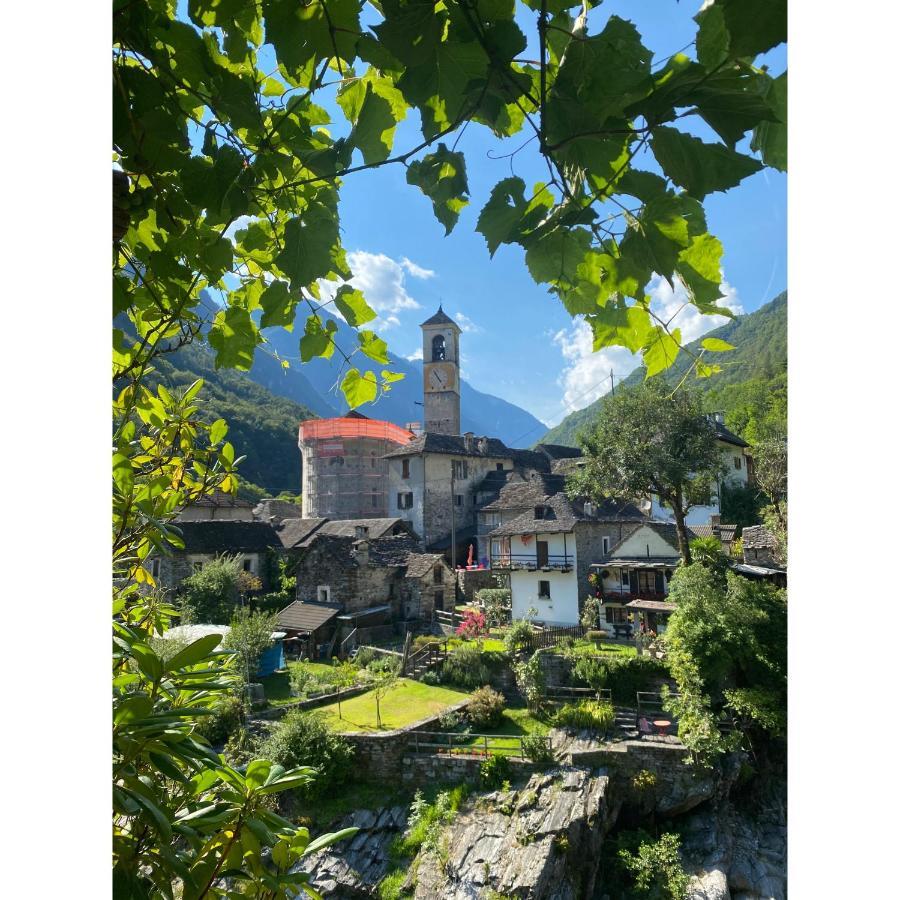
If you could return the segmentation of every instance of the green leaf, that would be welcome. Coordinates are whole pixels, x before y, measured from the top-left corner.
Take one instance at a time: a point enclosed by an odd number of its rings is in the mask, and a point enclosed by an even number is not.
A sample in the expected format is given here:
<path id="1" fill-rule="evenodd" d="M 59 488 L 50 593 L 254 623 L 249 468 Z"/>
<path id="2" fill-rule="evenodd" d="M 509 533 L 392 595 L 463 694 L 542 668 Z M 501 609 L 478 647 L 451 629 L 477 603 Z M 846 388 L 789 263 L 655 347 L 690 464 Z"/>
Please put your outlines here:
<path id="1" fill-rule="evenodd" d="M 134 475 L 131 461 L 125 454 L 117 452 L 113 456 L 112 464 L 113 466 L 113 480 L 120 493 L 124 496 L 130 496 L 134 487 Z"/>
<path id="2" fill-rule="evenodd" d="M 699 12 L 695 18 L 699 25 L 696 41 L 697 60 L 708 70 L 714 69 L 728 57 L 728 53 L 730 37 L 725 22 L 725 15 L 721 5 L 714 4 Z"/>
<path id="3" fill-rule="evenodd" d="M 336 293 L 334 302 L 336 307 L 349 325 L 356 327 L 360 326 L 376 318 L 377 313 L 368 305 L 362 293 L 348 285 L 342 285 Z"/>
<path id="4" fill-rule="evenodd" d="M 208 334 L 208 343 L 216 351 L 215 368 L 226 367 L 247 371 L 251 368 L 255 349 L 260 340 L 257 328 L 249 312 L 239 307 L 231 307 L 216 314 Z"/>
<path id="5" fill-rule="evenodd" d="M 260 321 L 260 327 L 281 326 L 285 327 L 288 331 L 292 331 L 297 298 L 291 295 L 288 284 L 284 281 L 276 280 L 269 284 L 263 292 L 260 298 L 263 314 Z"/>
<path id="6" fill-rule="evenodd" d="M 301 217 L 293 218 L 286 223 L 284 230 L 284 248 L 275 259 L 276 266 L 290 278 L 292 289 L 298 291 L 320 278 L 326 277 L 334 268 L 340 244 L 337 217 L 334 211 L 316 201 L 309 204 Z"/>
<path id="7" fill-rule="evenodd" d="M 709 337 L 702 340 L 701 344 L 704 349 L 713 352 L 721 352 L 733 350 L 735 347 L 724 340 Z"/>
<path id="8" fill-rule="evenodd" d="M 386 342 L 379 338 L 374 332 L 367 330 L 363 330 L 358 332 L 359 345 L 362 352 L 369 357 L 374 360 L 385 364 L 389 363 L 388 351 Z"/>
<path id="9" fill-rule="evenodd" d="M 166 671 L 172 671 L 192 665 L 209 656 L 222 640 L 222 634 L 208 634 L 194 641 L 170 658 L 165 665 Z"/>
<path id="10" fill-rule="evenodd" d="M 721 260 L 723 249 L 720 240 L 707 233 L 693 237 L 689 246 L 680 253 L 676 264 L 677 270 L 689 292 L 693 301 L 702 312 L 719 312 L 723 308 L 716 306 L 716 302 L 722 295 L 720 288 L 721 278 Z"/>
<path id="11" fill-rule="evenodd" d="M 387 160 L 392 148 L 396 125 L 405 118 L 408 106 L 401 93 L 390 79 L 379 75 L 370 69 L 363 78 L 358 79 L 340 92 L 337 99 L 348 118 L 354 126 L 348 139 L 352 144 L 360 149 L 366 164 L 375 164 Z"/>
<path id="12" fill-rule="evenodd" d="M 759 161 L 717 144 L 709 144 L 672 128 L 661 127 L 654 129 L 651 145 L 655 156 L 666 174 L 697 200 L 701 200 L 709 193 L 727 190 L 761 169 L 762 165 Z"/>
<path id="13" fill-rule="evenodd" d="M 609 346 L 623 346 L 635 353 L 640 351 L 644 346 L 651 328 L 649 314 L 645 308 L 638 306 L 624 307 L 618 306 L 607 306 L 586 317 L 586 321 L 591 326 L 594 338 L 593 348 L 595 352 Z"/>
<path id="14" fill-rule="evenodd" d="M 117 725 L 131 723 L 145 718 L 153 711 L 153 703 L 146 695 L 134 695 L 123 701 L 116 706 L 114 714 L 114 724 Z"/>
<path id="15" fill-rule="evenodd" d="M 364 403 L 373 401 L 377 395 L 377 382 L 373 372 L 369 371 L 363 377 L 357 368 L 351 368 L 346 374 L 341 383 L 341 389 L 349 406 L 354 409 Z"/>
<path id="16" fill-rule="evenodd" d="M 132 645 L 131 652 L 138 664 L 140 670 L 150 681 L 157 681 L 163 674 L 164 670 L 163 663 L 150 647 L 145 644 L 137 643 Z"/>
<path id="17" fill-rule="evenodd" d="M 481 211 L 475 229 L 484 236 L 491 258 L 501 243 L 510 243 L 520 241 L 529 224 L 537 224 L 524 221 L 529 205 L 524 196 L 525 184 L 520 177 L 511 177 L 499 181 L 492 190 L 490 198 Z M 542 195 L 547 197 L 546 209 L 553 204 L 552 196 L 546 191 L 542 191 Z"/>
<path id="18" fill-rule="evenodd" d="M 525 261 L 531 275 L 536 282 L 547 282 L 565 288 L 573 286 L 578 282 L 578 268 L 583 262 L 591 244 L 591 233 L 582 228 L 567 228 L 561 227 L 542 235 L 527 247 Z"/>
<path id="19" fill-rule="evenodd" d="M 382 370 L 381 373 L 382 381 L 389 384 L 405 379 L 405 373 L 395 373 L 388 370 Z"/>
<path id="20" fill-rule="evenodd" d="M 300 349 L 301 361 L 305 363 L 316 357 L 328 359 L 333 355 L 335 347 L 333 336 L 337 329 L 336 323 L 329 318 L 324 325 L 317 315 L 312 315 L 307 318 L 304 335 L 300 342 Z"/>
<path id="21" fill-rule="evenodd" d="M 762 122 L 755 128 L 751 142 L 751 149 L 759 153 L 765 163 L 783 172 L 787 171 L 787 72 L 768 82 L 765 98 L 777 122 Z"/>
<path id="22" fill-rule="evenodd" d="M 764 53 L 787 40 L 787 0 L 717 0 L 716 5 L 722 8 L 730 39 L 730 55 L 734 58 L 752 57 Z"/>
<path id="23" fill-rule="evenodd" d="M 661 326 L 655 326 L 643 349 L 643 362 L 646 368 L 646 378 L 650 378 L 672 365 L 676 360 L 680 346 L 680 330 L 676 328 L 670 333 Z"/>
<path id="24" fill-rule="evenodd" d="M 407 170 L 407 182 L 418 187 L 431 199 L 436 217 L 444 225 L 446 234 L 450 233 L 457 222 L 460 212 L 468 203 L 468 188 L 464 156 L 460 153 L 450 151 L 442 142 L 436 151 L 410 164 Z"/>
<path id="25" fill-rule="evenodd" d="M 245 781 L 248 786 L 258 788 L 265 784 L 272 766 L 272 762 L 267 760 L 253 760 L 247 766 L 244 777 Z"/>
<path id="26" fill-rule="evenodd" d="M 209 438 L 211 444 L 217 444 L 224 439 L 228 431 L 228 426 L 224 419 L 221 418 L 214 421 L 210 427 Z"/>

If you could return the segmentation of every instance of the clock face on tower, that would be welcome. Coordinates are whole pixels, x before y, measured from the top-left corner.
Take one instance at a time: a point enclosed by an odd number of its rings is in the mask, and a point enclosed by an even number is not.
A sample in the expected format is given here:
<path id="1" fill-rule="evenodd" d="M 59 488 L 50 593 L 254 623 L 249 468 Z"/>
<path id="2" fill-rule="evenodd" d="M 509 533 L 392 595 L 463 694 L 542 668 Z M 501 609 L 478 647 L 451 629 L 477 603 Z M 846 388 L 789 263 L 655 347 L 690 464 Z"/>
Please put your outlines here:
<path id="1" fill-rule="evenodd" d="M 451 364 L 438 364 L 429 365 L 425 380 L 425 391 L 430 393 L 444 391 L 453 391 L 457 389 L 455 367 Z"/>

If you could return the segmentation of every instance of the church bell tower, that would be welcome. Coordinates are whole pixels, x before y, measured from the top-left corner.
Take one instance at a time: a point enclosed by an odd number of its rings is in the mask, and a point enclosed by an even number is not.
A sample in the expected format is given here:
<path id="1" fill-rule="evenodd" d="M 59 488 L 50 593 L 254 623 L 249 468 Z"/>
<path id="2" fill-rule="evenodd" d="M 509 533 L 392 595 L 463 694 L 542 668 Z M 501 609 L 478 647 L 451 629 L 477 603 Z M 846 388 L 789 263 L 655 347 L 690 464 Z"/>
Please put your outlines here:
<path id="1" fill-rule="evenodd" d="M 424 376 L 424 431 L 450 435 L 460 435 L 459 335 L 461 331 L 454 321 L 439 308 L 437 313 L 422 323 Z"/>

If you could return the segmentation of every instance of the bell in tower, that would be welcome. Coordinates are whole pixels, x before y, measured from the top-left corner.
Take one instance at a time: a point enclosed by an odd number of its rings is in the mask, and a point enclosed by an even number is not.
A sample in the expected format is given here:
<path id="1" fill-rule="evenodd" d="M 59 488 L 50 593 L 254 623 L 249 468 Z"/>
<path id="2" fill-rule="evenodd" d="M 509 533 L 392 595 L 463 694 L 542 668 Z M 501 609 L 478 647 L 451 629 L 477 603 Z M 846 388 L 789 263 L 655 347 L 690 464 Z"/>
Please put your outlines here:
<path id="1" fill-rule="evenodd" d="M 439 434 L 460 435 L 459 338 L 461 331 L 454 321 L 439 308 L 438 312 L 423 323 L 424 401 L 425 431 Z"/>

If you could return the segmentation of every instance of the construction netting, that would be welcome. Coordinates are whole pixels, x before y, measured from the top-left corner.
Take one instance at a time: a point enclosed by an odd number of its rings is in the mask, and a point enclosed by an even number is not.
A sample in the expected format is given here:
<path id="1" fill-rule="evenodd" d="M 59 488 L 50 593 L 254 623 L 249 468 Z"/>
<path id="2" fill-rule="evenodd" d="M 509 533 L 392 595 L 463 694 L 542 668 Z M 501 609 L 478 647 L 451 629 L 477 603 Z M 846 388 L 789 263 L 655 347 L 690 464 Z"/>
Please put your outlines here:
<path id="1" fill-rule="evenodd" d="M 380 420 L 344 417 L 308 420 L 300 423 L 299 436 L 300 441 L 352 438 L 367 438 L 387 440 L 401 445 L 407 443 L 414 437 L 413 433 L 392 423 Z"/>

